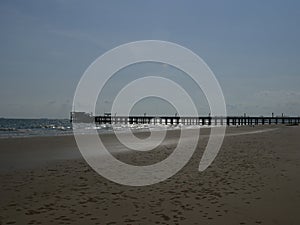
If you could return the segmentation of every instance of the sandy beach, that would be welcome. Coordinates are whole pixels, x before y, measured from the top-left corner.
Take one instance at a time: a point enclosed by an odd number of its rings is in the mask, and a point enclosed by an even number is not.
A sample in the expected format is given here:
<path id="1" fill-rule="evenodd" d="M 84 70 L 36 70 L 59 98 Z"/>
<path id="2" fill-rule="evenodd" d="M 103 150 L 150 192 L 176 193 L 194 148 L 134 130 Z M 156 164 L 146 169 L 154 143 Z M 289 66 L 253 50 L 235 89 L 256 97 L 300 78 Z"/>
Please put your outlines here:
<path id="1" fill-rule="evenodd" d="M 300 224 L 300 174 L 300 126 L 265 126 L 229 128 L 222 147 L 217 157 L 209 168 L 203 172 L 198 172 L 198 166 L 209 135 L 209 129 L 202 130 L 198 146 L 191 160 L 179 173 L 163 182 L 153 185 L 142 187 L 133 187 L 116 184 L 102 177 L 92 170 L 82 158 L 73 136 L 20 138 L 0 139 L 0 181 L 1 185 L 0 218 L 0 224 L 165 224 L 220 224 L 224 225 L 243 224 L 292 225 Z M 164 144 L 151 152 L 130 152 L 123 154 L 113 153 L 117 158 L 125 162 L 137 165 L 148 165 L 159 161 L 167 157 L 176 145 L 176 141 L 179 131 L 169 131 Z M 107 146 L 113 146 L 116 140 L 114 136 L 109 134 L 101 135 Z M 148 133 L 137 133 L 138 137 L 142 138 L 147 137 Z"/>

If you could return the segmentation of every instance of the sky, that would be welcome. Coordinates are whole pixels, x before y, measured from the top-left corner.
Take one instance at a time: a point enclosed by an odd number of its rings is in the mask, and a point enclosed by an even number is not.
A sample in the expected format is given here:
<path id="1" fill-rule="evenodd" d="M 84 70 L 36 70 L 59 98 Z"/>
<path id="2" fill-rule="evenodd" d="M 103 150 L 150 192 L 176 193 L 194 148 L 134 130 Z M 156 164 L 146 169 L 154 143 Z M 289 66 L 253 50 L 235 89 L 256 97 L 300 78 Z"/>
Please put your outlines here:
<path id="1" fill-rule="evenodd" d="M 100 1 L 54 0 L 45 1 L 31 0 L 24 1 L 2 0 L 0 6 L 0 117 L 15 118 L 68 118 L 77 84 L 87 67 L 97 58 L 111 49 L 125 43 L 141 40 L 161 40 L 173 42 L 189 48 L 203 59 L 215 74 L 222 88 L 226 102 L 228 114 L 233 115 L 269 115 L 273 112 L 277 115 L 300 115 L 300 31 L 299 27 L 300 15 L 300 1 L 259 0 L 247 1 L 216 0 L 208 1 Z M 125 68 L 116 85 L 108 89 L 115 93 L 131 74 L 142 69 Z M 113 98 L 112 92 L 107 91 L 103 101 L 99 103 L 99 112 L 106 110 Z M 150 106 L 154 104 L 159 112 L 173 112 L 169 105 L 152 99 Z M 185 81 L 181 84 L 191 93 L 199 93 L 189 81 Z M 136 113 L 147 111 L 151 114 L 153 107 L 137 107 Z M 144 65 L 145 72 L 155 71 L 154 66 Z M 206 114 L 208 110 L 204 109 L 200 113 Z M 201 99 L 200 107 L 205 104 Z"/>

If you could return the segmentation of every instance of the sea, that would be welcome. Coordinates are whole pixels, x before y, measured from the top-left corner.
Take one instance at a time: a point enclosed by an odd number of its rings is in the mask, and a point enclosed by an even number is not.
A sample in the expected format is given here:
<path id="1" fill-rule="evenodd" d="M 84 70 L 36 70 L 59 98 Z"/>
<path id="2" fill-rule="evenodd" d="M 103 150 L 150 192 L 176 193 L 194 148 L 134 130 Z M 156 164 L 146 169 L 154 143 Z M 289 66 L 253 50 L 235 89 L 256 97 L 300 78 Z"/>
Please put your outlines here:
<path id="1" fill-rule="evenodd" d="M 14 119 L 0 118 L 0 138 L 28 137 L 35 136 L 51 136 L 72 135 L 72 125 L 69 119 Z"/>
<path id="2" fill-rule="evenodd" d="M 73 133 L 72 124 L 69 119 L 16 119 L 0 118 L 0 138 L 12 138 L 23 137 L 46 136 L 55 136 L 72 135 Z M 149 129 L 154 130 L 172 129 L 189 128 L 194 128 L 200 126 L 185 126 L 180 124 L 176 126 L 170 125 L 163 125 L 155 124 L 157 125 L 145 124 L 132 124 L 128 125 L 124 124 L 117 124 L 113 125 L 107 124 L 97 125 L 93 124 L 87 127 L 85 123 L 82 127 L 88 129 L 82 133 L 88 133 L 88 130 L 92 130 L 96 129 L 100 133 L 110 133 L 116 131 L 120 132 L 135 131 L 144 131 Z M 80 127 L 80 123 L 76 125 Z"/>

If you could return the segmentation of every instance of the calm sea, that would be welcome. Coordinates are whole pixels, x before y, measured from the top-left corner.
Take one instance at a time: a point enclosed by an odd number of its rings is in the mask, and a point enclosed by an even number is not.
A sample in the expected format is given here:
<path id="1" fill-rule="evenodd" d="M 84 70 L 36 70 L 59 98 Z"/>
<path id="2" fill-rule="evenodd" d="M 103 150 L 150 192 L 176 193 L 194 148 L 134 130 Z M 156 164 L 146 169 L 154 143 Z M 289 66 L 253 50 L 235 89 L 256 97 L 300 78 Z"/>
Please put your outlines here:
<path id="1" fill-rule="evenodd" d="M 55 136 L 68 135 L 72 134 L 72 125 L 68 119 L 6 119 L 0 118 L 0 138 L 13 137 L 18 137 L 41 136 Z"/>

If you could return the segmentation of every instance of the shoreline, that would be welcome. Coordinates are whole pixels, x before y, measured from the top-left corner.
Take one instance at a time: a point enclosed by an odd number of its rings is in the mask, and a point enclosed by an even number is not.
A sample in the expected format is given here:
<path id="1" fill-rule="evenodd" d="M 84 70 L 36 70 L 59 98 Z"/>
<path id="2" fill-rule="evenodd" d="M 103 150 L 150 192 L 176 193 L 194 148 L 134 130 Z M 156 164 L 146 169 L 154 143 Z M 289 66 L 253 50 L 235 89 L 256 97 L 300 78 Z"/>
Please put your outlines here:
<path id="1" fill-rule="evenodd" d="M 276 124 L 267 125 L 269 124 L 263 125 L 259 124 L 261 125 L 238 125 L 224 126 L 218 125 L 216 126 L 188 125 L 180 127 L 181 126 L 175 126 L 167 127 L 164 129 L 157 127 L 152 127 L 150 128 L 153 132 L 166 130 L 169 131 L 174 131 L 182 129 L 210 129 L 213 127 L 217 128 L 220 127 L 225 127 L 230 129 L 233 128 L 254 127 L 268 127 L 268 126 L 272 127 L 277 126 L 275 127 L 288 126 L 296 126 L 294 125 L 282 124 L 274 125 Z M 25 138 L 46 137 L 51 137 L 72 136 L 74 135 L 72 129 L 70 130 L 64 130 L 64 132 L 58 133 L 52 133 L 38 134 L 16 135 L 10 135 L 6 134 L 4 135 L 0 135 L 0 140 L 5 139 Z M 116 132 L 121 133 L 127 133 L 131 130 L 135 133 L 145 132 L 149 132 L 146 130 L 149 129 L 149 128 L 136 128 L 132 129 L 128 126 L 127 129 L 121 130 L 116 130 Z M 113 134 L 115 131 L 107 129 L 107 130 L 101 128 L 97 129 L 94 130 L 97 130 L 99 135 L 106 134 Z M 54 130 L 49 130 L 52 131 Z M 23 133 L 25 132 L 20 132 Z"/>
<path id="2" fill-rule="evenodd" d="M 53 163 L 65 160 L 70 160 L 83 159 L 81 154 L 77 146 L 74 135 L 62 135 L 58 136 L 44 136 L 22 137 L 6 138 L 0 139 L 0 172 L 6 172 L 10 170 L 32 169 L 36 167 L 41 167 Z M 227 127 L 225 136 L 239 135 L 238 132 L 241 135 L 245 135 L 255 133 L 260 133 L 262 129 L 268 131 L 271 129 L 276 129 L 283 126 L 270 125 L 272 126 L 262 126 L 252 127 L 248 126 L 236 127 Z M 167 130 L 167 134 L 171 139 L 166 136 L 166 142 L 161 143 L 162 146 L 170 144 L 169 140 L 173 140 L 173 145 L 175 145 L 176 141 L 180 134 L 180 129 Z M 119 142 L 113 133 L 101 133 L 99 135 L 104 143 L 110 144 Z M 208 139 L 210 132 L 210 128 L 206 128 L 204 129 L 200 129 L 200 134 L 199 139 Z M 150 132 L 144 131 L 134 131 L 133 134 L 142 139 L 148 136 Z M 117 152 L 110 148 L 112 153 L 121 154 Z M 121 132 L 120 135 L 125 135 L 129 132 Z M 152 132 L 164 132 L 160 130 L 156 130 Z M 129 153 L 133 151 L 125 151 L 124 154 Z"/>
<path id="3" fill-rule="evenodd" d="M 57 134 L 53 135 L 53 134 L 46 135 L 16 136 L 0 136 L 0 140 L 10 139 L 14 139 L 33 138 L 40 138 L 47 137 L 45 138 L 58 137 L 65 137 L 74 136 L 73 131 L 71 132 L 73 133 L 63 134 Z M 294 127 L 295 125 L 287 125 L 280 124 L 276 125 L 272 124 L 273 125 L 246 125 L 226 126 L 226 129 L 246 128 L 258 128 L 277 127 Z M 145 133 L 149 132 L 146 130 L 149 128 L 143 128 L 141 129 L 136 129 L 132 130 L 134 134 L 135 133 Z M 193 128 L 186 127 L 188 128 L 182 128 L 183 129 L 198 129 L 202 130 L 205 129 L 210 129 L 213 127 L 205 126 L 200 126 L 196 128 L 192 127 Z M 99 135 L 110 135 L 114 133 L 113 129 L 112 131 L 104 132 L 98 132 Z M 174 128 L 170 128 L 172 129 L 167 128 L 166 131 L 177 131 L 181 129 L 181 128 Z M 128 130 L 118 130 L 115 132 L 122 133 L 127 133 L 130 131 Z M 154 128 L 152 131 L 153 132 L 165 131 Z M 217 128 L 222 126 L 213 126 Z M 82 135 L 86 135 L 88 134 L 84 134 Z"/>

